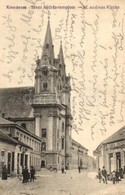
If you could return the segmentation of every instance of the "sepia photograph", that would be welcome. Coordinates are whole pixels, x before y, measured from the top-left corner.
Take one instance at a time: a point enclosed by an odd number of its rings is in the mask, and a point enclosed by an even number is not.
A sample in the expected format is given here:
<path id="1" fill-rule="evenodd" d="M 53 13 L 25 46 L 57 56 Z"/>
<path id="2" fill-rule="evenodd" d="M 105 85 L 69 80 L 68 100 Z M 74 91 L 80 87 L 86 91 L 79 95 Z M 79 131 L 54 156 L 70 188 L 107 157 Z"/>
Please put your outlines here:
<path id="1" fill-rule="evenodd" d="M 0 195 L 115 195 L 125 195 L 125 81 L 125 2 L 121 0 L 107 0 L 103 1 L 95 0 L 24 0 L 1 0 L 0 3 L 0 111 Z"/>

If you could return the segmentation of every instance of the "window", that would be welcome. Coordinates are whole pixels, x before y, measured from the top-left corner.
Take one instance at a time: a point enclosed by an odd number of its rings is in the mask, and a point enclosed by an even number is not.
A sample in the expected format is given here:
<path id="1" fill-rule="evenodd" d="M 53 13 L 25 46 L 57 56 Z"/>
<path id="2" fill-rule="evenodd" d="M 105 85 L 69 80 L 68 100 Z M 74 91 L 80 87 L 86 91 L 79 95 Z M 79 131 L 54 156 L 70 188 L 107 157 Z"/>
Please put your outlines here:
<path id="1" fill-rule="evenodd" d="M 62 149 L 64 149 L 64 138 L 62 138 Z"/>
<path id="2" fill-rule="evenodd" d="M 62 122 L 62 131 L 64 131 L 64 122 Z"/>
<path id="3" fill-rule="evenodd" d="M 48 86 L 48 85 L 45 81 L 43 84 L 43 90 L 47 90 Z"/>
<path id="4" fill-rule="evenodd" d="M 46 129 L 42 129 L 41 134 L 41 136 L 45 138 L 46 136 Z"/>
<path id="5" fill-rule="evenodd" d="M 41 149 L 41 151 L 46 151 L 46 143 L 44 142 L 42 142 Z"/>

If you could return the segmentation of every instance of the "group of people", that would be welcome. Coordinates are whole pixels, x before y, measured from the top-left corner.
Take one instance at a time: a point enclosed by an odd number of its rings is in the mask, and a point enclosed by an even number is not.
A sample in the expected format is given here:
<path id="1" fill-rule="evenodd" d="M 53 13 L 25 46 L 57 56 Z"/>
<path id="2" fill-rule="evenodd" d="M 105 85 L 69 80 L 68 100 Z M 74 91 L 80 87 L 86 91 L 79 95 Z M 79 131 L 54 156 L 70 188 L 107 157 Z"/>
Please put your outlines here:
<path id="1" fill-rule="evenodd" d="M 28 170 L 26 166 L 22 169 L 22 177 L 23 175 L 22 183 L 26 183 L 30 181 L 31 183 L 33 181 L 34 183 L 35 175 L 35 170 L 33 166 L 31 166 L 30 173 Z"/>
<path id="2" fill-rule="evenodd" d="M 98 174 L 99 183 L 101 183 L 102 180 L 104 184 L 105 182 L 107 185 L 107 179 L 108 181 L 109 177 L 110 176 L 110 180 L 112 180 L 113 184 L 118 183 L 119 183 L 120 179 L 121 181 L 122 175 L 122 167 L 120 170 L 116 170 L 115 172 L 115 170 L 110 174 L 112 175 L 110 175 L 108 175 L 106 170 L 104 166 L 103 167 L 102 171 L 99 167 Z"/>

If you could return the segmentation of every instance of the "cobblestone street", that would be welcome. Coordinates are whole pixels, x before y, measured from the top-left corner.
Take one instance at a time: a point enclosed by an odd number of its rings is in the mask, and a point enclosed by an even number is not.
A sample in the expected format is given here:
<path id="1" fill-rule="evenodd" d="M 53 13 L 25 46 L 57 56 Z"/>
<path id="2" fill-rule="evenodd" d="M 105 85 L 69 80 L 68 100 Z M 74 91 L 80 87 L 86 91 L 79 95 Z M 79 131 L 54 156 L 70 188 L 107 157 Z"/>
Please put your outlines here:
<path id="1" fill-rule="evenodd" d="M 111 181 L 108 182 L 108 184 L 98 183 L 98 181 L 95 177 L 95 173 L 89 172 L 84 172 L 78 173 L 77 170 L 72 170 L 74 171 L 69 171 L 65 174 L 60 173 L 60 172 L 56 173 L 52 172 L 44 171 L 37 173 L 37 178 L 34 183 L 28 183 L 24 184 L 17 178 L 10 179 L 10 177 L 7 181 L 1 180 L 0 181 L 0 194 L 5 195 L 61 195 L 112 195 L 124 195 L 125 193 L 125 181 L 124 179 L 118 184 L 113 185 Z"/>

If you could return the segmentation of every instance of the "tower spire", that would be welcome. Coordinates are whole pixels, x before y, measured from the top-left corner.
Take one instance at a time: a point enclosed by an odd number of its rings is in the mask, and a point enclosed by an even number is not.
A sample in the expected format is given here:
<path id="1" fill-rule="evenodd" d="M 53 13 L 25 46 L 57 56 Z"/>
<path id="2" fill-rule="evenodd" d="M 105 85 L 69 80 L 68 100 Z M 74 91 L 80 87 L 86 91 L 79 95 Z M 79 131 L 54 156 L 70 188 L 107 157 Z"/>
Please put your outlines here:
<path id="1" fill-rule="evenodd" d="M 42 54 L 42 61 L 45 55 L 46 57 L 47 55 L 50 64 L 53 65 L 54 57 L 54 48 L 52 40 L 51 30 L 50 25 L 50 16 L 48 16 L 48 21 L 46 33 L 44 41 L 43 49 Z"/>
<path id="2" fill-rule="evenodd" d="M 60 44 L 59 57 L 60 63 L 63 64 L 64 64 L 64 58 L 62 45 L 62 41 L 61 39 Z"/>

